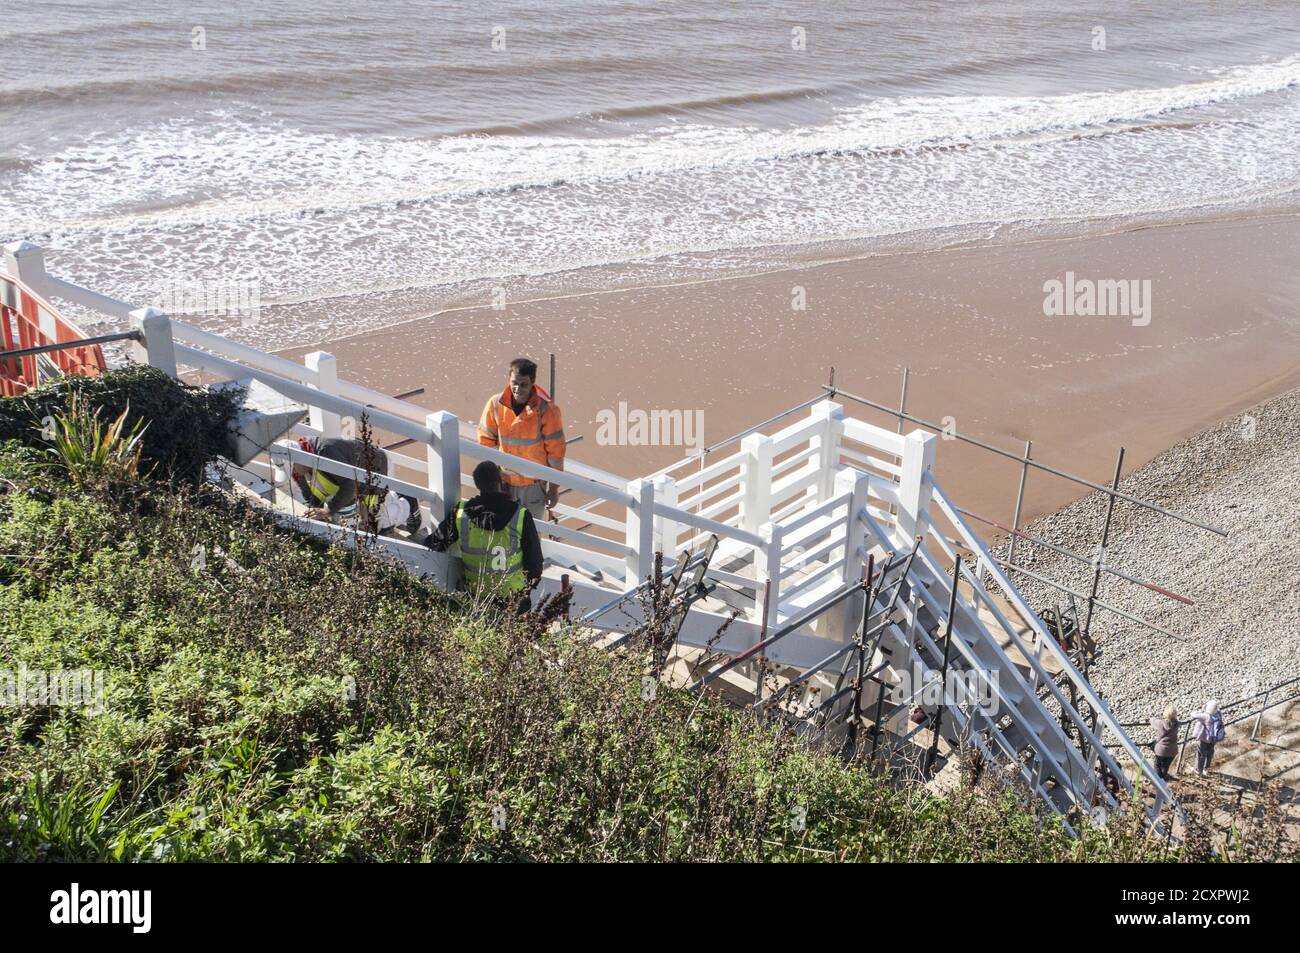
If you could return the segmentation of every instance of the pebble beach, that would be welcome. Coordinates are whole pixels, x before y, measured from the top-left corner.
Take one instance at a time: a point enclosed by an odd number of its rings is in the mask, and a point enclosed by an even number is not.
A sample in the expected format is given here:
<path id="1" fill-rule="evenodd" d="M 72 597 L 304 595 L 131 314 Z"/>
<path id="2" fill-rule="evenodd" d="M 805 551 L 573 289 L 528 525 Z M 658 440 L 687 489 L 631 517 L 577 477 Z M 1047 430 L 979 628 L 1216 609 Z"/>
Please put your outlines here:
<path id="1" fill-rule="evenodd" d="M 1091 625 L 1101 652 L 1090 678 L 1125 720 L 1143 719 L 1171 702 L 1184 714 L 1214 696 L 1222 705 L 1300 674 L 1300 573 L 1297 569 L 1296 543 L 1300 541 L 1300 390 L 1292 390 L 1180 442 L 1122 480 L 1120 490 L 1228 532 L 1226 539 L 1121 500 L 1116 503 L 1107 563 L 1194 600 L 1193 607 L 1104 573 L 1099 597 L 1174 634 L 1166 635 L 1099 608 Z M 1094 554 L 1105 518 L 1106 496 L 1096 492 L 1028 525 L 1026 533 L 1085 556 Z M 1091 588 L 1091 568 L 1024 540 L 1017 544 L 1016 563 L 1084 594 Z M 1069 598 L 1018 573 L 1014 578 L 1040 611 Z"/>

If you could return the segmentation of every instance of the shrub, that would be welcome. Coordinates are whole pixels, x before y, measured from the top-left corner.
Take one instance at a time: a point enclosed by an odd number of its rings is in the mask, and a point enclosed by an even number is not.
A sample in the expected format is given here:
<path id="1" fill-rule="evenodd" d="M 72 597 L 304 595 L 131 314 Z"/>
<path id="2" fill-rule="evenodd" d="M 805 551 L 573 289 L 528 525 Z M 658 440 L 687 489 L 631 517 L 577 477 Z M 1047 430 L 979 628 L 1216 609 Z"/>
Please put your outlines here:
<path id="1" fill-rule="evenodd" d="M 141 465 L 159 479 L 193 483 L 201 479 L 205 464 L 226 452 L 227 426 L 242 398 L 237 392 L 205 390 L 183 384 L 148 366 L 132 365 L 92 378 L 66 377 L 12 398 L 0 398 L 0 441 L 14 439 L 29 446 L 48 447 L 51 422 L 70 413 L 74 396 L 81 407 L 107 421 L 121 418 L 124 433 L 133 433 L 137 427 L 145 427 L 139 442 Z"/>
<path id="2" fill-rule="evenodd" d="M 67 411 L 55 414 L 51 422 L 52 440 L 51 454 L 67 473 L 72 483 L 83 488 L 129 485 L 136 482 L 140 475 L 141 437 L 148 424 L 138 419 L 129 433 L 124 430 L 129 406 L 107 427 L 100 421 L 100 409 L 88 409 L 76 392 L 70 396 Z"/>
<path id="3" fill-rule="evenodd" d="M 969 789 L 943 799 L 848 764 L 721 702 L 664 687 L 647 700 L 640 689 L 648 645 L 613 655 L 593 647 L 574 629 L 544 630 L 528 619 L 474 615 L 370 551 L 332 548 L 280 529 L 263 513 L 210 488 L 144 487 L 147 505 L 58 485 L 31 467 L 31 453 L 10 445 L 0 454 L 0 668 L 91 668 L 104 671 L 104 708 L 22 707 L 0 719 L 0 859 L 125 860 L 1075 860 L 1168 857 L 1163 848 L 1118 828 L 1072 840 L 1010 788 Z"/>

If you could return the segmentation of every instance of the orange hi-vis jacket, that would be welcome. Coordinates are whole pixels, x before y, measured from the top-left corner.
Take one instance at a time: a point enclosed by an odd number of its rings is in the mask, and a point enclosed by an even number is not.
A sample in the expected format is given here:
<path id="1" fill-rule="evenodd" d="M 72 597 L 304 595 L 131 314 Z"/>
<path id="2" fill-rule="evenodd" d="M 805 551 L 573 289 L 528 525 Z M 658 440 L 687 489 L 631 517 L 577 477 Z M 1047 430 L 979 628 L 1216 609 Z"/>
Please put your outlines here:
<path id="1" fill-rule="evenodd" d="M 513 411 L 512 394 L 508 385 L 501 394 L 490 398 L 484 408 L 478 427 L 479 444 L 496 448 L 508 453 L 554 469 L 563 470 L 566 448 L 560 409 L 540 387 L 535 385 L 528 404 L 518 416 Z M 526 486 L 539 481 L 504 469 L 503 478 L 508 485 Z"/>

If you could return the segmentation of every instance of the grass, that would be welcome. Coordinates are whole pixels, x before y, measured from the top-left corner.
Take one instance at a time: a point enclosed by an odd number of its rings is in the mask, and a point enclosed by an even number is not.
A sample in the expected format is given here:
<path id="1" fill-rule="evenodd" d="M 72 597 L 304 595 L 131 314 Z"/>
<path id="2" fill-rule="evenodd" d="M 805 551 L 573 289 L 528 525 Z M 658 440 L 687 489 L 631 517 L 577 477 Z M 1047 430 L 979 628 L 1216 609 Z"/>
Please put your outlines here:
<path id="1" fill-rule="evenodd" d="M 642 698 L 643 658 L 592 651 L 573 631 L 546 632 L 466 610 L 368 552 L 346 553 L 289 534 L 214 490 L 143 489 L 136 494 L 97 494 L 78 489 L 33 466 L 33 453 L 8 445 L 0 466 L 0 668 L 102 670 L 106 688 L 105 711 L 50 707 L 10 709 L 0 729 L 0 854 L 7 859 L 116 860 L 569 860 L 1058 859 L 1112 856 L 1123 834 L 1071 840 L 1009 792 L 971 791 L 946 802 L 890 785 L 710 700 L 690 716 L 695 698 L 666 689 Z"/>

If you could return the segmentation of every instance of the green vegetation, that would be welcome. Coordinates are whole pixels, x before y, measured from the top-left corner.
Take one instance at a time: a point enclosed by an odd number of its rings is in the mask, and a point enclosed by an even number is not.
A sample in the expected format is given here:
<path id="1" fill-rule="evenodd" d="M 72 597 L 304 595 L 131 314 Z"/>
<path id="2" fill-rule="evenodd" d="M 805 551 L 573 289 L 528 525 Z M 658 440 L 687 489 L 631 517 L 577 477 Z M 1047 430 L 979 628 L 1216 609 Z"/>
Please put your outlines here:
<path id="1" fill-rule="evenodd" d="M 100 417 L 100 410 L 88 408 L 78 393 L 70 394 L 68 409 L 54 414 L 50 420 L 49 427 L 52 444 L 48 452 L 63 468 L 72 483 L 80 488 L 130 486 L 140 478 L 141 440 L 146 424 L 138 419 L 129 433 L 125 432 L 125 423 L 130 412 L 128 407 L 110 424 L 105 426 Z"/>
<path id="2" fill-rule="evenodd" d="M 218 455 L 225 453 L 227 424 L 240 397 L 231 391 L 212 392 L 178 383 L 156 369 L 147 366 L 133 365 L 95 378 L 67 377 L 16 398 L 0 399 L 0 441 L 11 439 L 43 450 L 50 447 L 60 415 L 80 421 L 83 411 L 106 421 L 122 420 L 122 432 L 132 436 L 140 427 L 140 467 L 161 479 L 195 482 L 201 476 L 204 465 Z"/>
<path id="3" fill-rule="evenodd" d="M 0 708 L 0 859 L 93 860 L 717 860 L 1019 860 L 1160 859 L 1171 855 L 1127 826 L 1069 839 L 1051 819 L 1040 818 L 1011 790 L 989 782 L 942 800 L 852 767 L 717 701 L 663 688 L 643 699 L 641 655 L 615 656 L 586 647 L 576 634 L 473 612 L 369 552 L 332 548 L 274 527 L 265 514 L 210 487 L 138 481 L 130 494 L 70 483 L 63 468 L 41 465 L 46 449 L 0 444 L 0 670 L 102 670 L 104 707 L 32 705 Z"/>

